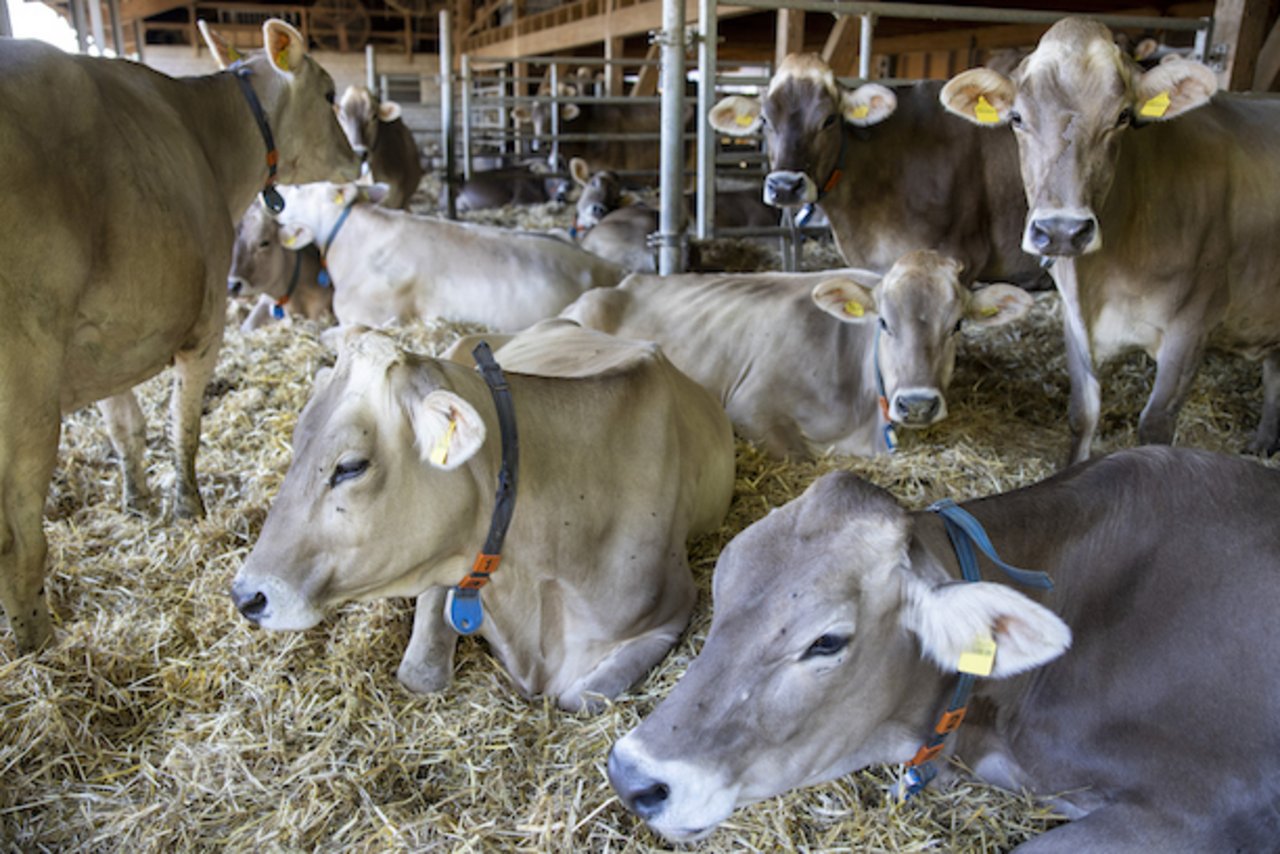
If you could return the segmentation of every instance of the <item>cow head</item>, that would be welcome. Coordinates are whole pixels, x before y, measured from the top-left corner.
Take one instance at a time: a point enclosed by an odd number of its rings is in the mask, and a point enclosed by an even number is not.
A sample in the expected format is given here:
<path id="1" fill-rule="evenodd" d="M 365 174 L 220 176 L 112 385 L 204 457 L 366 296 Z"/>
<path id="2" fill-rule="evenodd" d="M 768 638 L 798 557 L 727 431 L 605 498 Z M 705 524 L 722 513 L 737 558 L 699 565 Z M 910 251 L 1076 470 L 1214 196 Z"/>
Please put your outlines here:
<path id="1" fill-rule="evenodd" d="M 827 280 L 814 287 L 814 304 L 841 321 L 854 324 L 875 323 L 879 325 L 875 356 L 891 421 L 907 427 L 924 427 L 944 419 L 947 412 L 945 393 L 953 374 L 958 334 L 964 321 L 981 328 L 1001 325 L 1024 315 L 1033 303 L 1029 295 L 1020 288 L 998 283 L 973 293 L 960 284 L 961 263 L 930 250 L 919 250 L 900 258 L 882 279 L 866 273 L 861 281 L 844 276 Z"/>
<path id="2" fill-rule="evenodd" d="M 346 600 L 419 595 L 429 587 L 455 580 L 431 577 L 430 570 L 442 564 L 460 578 L 465 572 L 465 550 L 474 546 L 476 519 L 483 515 L 480 490 L 465 468 L 485 442 L 486 426 L 478 412 L 449 385 L 444 364 L 414 357 L 397 348 L 383 333 L 361 329 L 345 330 L 336 367 L 317 376 L 314 392 L 300 416 L 293 437 L 294 457 L 254 548 L 233 581 L 230 594 L 241 613 L 258 626 L 280 630 L 302 630 L 317 624 L 326 607 Z"/>
<path id="3" fill-rule="evenodd" d="M 819 478 L 800 498 L 773 512 L 738 535 L 720 554 L 713 579 L 714 615 L 704 647 L 672 692 L 641 725 L 614 744 L 608 762 L 609 779 L 624 805 L 669 840 L 686 841 L 706 835 L 736 807 L 840 776 L 871 764 L 906 762 L 923 742 L 963 649 L 982 633 L 995 637 L 998 648 L 992 678 L 1005 678 L 1059 657 L 1070 643 L 1070 631 L 1056 615 L 1001 583 L 958 584 L 913 537 L 913 520 L 889 494 L 845 472 Z"/>
<path id="4" fill-rule="evenodd" d="M 277 298 L 283 297 L 294 262 L 293 253 L 284 247 L 280 238 L 278 222 L 272 218 L 260 201 L 255 199 L 237 225 L 230 271 L 228 277 L 228 291 L 231 296 L 252 296 L 267 294 Z"/>
<path id="5" fill-rule="evenodd" d="M 270 18 L 262 26 L 264 50 L 244 57 L 226 40 L 201 21 L 199 27 L 219 67 L 225 68 L 238 61 L 251 69 L 249 81 L 263 107 L 279 153 L 278 180 L 286 184 L 333 180 L 353 180 L 359 175 L 359 163 L 336 120 L 333 109 L 335 88 L 330 75 L 307 54 L 305 38 L 287 22 Z"/>
<path id="6" fill-rule="evenodd" d="M 581 189 L 577 205 L 576 223 L 580 227 L 586 229 L 593 227 L 607 214 L 621 206 L 623 194 L 621 181 L 616 172 L 605 170 L 591 174 L 587 162 L 580 158 L 573 158 L 570 162 L 570 172 L 574 181 Z"/>
<path id="7" fill-rule="evenodd" d="M 893 92 L 880 84 L 868 83 L 850 91 L 840 88 L 830 67 L 814 54 L 791 54 L 781 63 L 762 99 L 731 95 L 712 107 L 708 120 L 718 131 L 735 137 L 764 132 L 771 169 L 764 182 L 763 201 L 777 207 L 793 207 L 815 202 L 828 190 L 846 152 L 845 123 L 862 129 L 882 122 L 893 114 L 898 104 Z"/>
<path id="8" fill-rule="evenodd" d="M 513 123 L 517 126 L 528 125 L 534 137 L 530 143 L 531 150 L 536 152 L 542 149 L 542 141 L 538 138 L 551 132 L 551 105 L 547 102 L 537 102 L 531 105 L 522 104 L 512 108 L 511 115 Z M 581 116 L 581 109 L 578 104 L 572 102 L 559 104 L 559 119 L 562 124 L 572 122 Z M 560 98 L 572 98 L 578 96 L 579 90 L 574 84 L 560 83 L 558 89 Z M 568 130 L 562 126 L 561 131 Z"/>
<path id="9" fill-rule="evenodd" d="M 364 87 L 348 86 L 337 105 L 337 112 L 339 123 L 351 146 L 363 163 L 367 163 L 371 152 L 377 147 L 381 125 L 399 120 L 401 116 L 401 107 L 394 101 L 381 101 L 372 91 Z"/>
<path id="10" fill-rule="evenodd" d="M 1098 214 L 1113 184 L 1122 140 L 1138 124 L 1171 120 L 1208 102 L 1218 86 L 1213 72 L 1200 63 L 1178 59 L 1145 71 L 1120 51 L 1107 27 L 1086 19 L 1066 18 L 1052 27 L 1009 78 L 990 69 L 972 69 L 952 78 L 939 96 L 947 110 L 980 125 L 993 127 L 1010 124 L 1015 130 L 1029 211 L 1022 246 L 1029 253 L 1045 256 L 1078 256 L 1098 250 L 1103 241 Z"/>
<path id="11" fill-rule="evenodd" d="M 300 186 L 281 188 L 281 194 L 286 202 L 286 207 L 278 216 L 280 241 L 287 248 L 295 251 L 313 243 L 326 252 L 328 242 L 345 208 L 353 204 L 377 204 L 386 196 L 386 185 L 312 183 Z"/>

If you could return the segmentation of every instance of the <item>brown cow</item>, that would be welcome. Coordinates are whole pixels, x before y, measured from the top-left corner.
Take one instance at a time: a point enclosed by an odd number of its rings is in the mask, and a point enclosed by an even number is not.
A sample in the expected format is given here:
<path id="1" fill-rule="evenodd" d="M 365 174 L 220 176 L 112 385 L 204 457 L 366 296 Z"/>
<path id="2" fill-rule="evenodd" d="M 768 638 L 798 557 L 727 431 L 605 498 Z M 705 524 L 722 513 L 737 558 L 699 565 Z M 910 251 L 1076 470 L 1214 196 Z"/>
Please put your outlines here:
<path id="1" fill-rule="evenodd" d="M 424 174 L 419 149 L 412 132 L 402 120 L 400 106 L 392 101 L 382 101 L 366 87 L 349 86 L 344 92 L 338 106 L 338 119 L 353 149 L 368 166 L 374 180 L 387 185 L 390 191 L 380 203 L 388 207 L 407 210 Z"/>
<path id="2" fill-rule="evenodd" d="M 269 322 L 274 315 L 286 314 L 313 320 L 333 318 L 333 288 L 321 283 L 323 263 L 317 246 L 308 245 L 296 251 L 282 245 L 279 224 L 258 201 L 254 201 L 237 226 L 230 271 L 228 275 L 228 294 L 233 297 L 261 297 L 241 327 L 242 331 L 251 331 Z"/>

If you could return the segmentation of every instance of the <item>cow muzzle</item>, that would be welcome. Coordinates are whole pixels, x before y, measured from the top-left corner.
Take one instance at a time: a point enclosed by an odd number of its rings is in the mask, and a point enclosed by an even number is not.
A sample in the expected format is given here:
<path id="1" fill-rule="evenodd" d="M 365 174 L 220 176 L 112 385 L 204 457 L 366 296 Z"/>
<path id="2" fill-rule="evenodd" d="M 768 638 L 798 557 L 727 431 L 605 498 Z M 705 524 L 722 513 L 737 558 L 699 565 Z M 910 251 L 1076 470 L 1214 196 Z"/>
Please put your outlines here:
<path id="1" fill-rule="evenodd" d="M 1093 252 L 1101 247 L 1101 236 L 1096 217 L 1089 211 L 1044 211 L 1036 210 L 1029 218 L 1023 241 L 1023 250 L 1032 254 L 1044 256 L 1078 256 Z"/>
<path id="2" fill-rule="evenodd" d="M 268 609 L 268 600 L 264 591 L 257 589 L 245 589 L 234 583 L 230 593 L 234 605 L 241 614 L 252 623 L 257 626 L 266 614 Z"/>
<path id="3" fill-rule="evenodd" d="M 323 615 L 303 597 L 276 578 L 268 577 L 254 580 L 238 578 L 231 584 L 230 595 L 233 603 L 242 616 L 256 626 L 273 630 L 305 630 L 317 624 Z"/>
<path id="4" fill-rule="evenodd" d="M 894 393 L 890 408 L 890 416 L 894 422 L 906 427 L 922 428 L 943 420 L 947 414 L 945 398 L 936 389 L 903 389 Z"/>
<path id="5" fill-rule="evenodd" d="M 227 283 L 228 295 L 232 297 L 237 297 L 248 287 L 248 283 L 244 278 L 233 276 L 228 278 Z"/>
<path id="6" fill-rule="evenodd" d="M 818 194 L 817 188 L 812 179 L 805 172 L 787 171 L 773 171 L 765 177 L 763 189 L 763 202 L 776 207 L 794 207 L 816 202 Z"/>

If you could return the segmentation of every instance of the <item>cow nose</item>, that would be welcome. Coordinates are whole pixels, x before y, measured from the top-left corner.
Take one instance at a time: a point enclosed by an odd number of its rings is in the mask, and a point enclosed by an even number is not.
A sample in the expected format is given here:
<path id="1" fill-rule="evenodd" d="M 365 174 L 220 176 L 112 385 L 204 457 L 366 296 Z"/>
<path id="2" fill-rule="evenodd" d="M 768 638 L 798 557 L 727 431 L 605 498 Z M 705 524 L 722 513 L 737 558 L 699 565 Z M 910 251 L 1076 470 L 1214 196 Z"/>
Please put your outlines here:
<path id="1" fill-rule="evenodd" d="M 660 814 L 665 807 L 670 794 L 670 787 L 665 783 L 648 777 L 631 764 L 620 758 L 616 749 L 610 752 L 607 764 L 607 776 L 624 807 L 642 819 L 649 820 Z"/>
<path id="2" fill-rule="evenodd" d="M 265 594 L 260 590 L 246 591 L 233 586 L 231 592 L 231 596 L 236 607 L 245 618 L 255 623 L 262 619 L 267 609 L 268 600 Z"/>
<path id="3" fill-rule="evenodd" d="M 590 206 L 589 211 L 593 218 L 597 221 L 604 218 L 609 212 L 608 208 L 602 204 L 594 204 Z"/>
<path id="4" fill-rule="evenodd" d="M 804 172 L 778 171 L 768 174 L 764 183 L 764 199 L 766 203 L 777 206 L 786 206 L 795 205 L 805 201 L 803 197 L 806 184 Z"/>
<path id="5" fill-rule="evenodd" d="M 1032 220 L 1029 227 L 1029 240 L 1032 247 L 1041 254 L 1073 256 L 1083 254 L 1094 238 L 1097 226 L 1096 219 L 1089 217 L 1050 216 Z"/>
<path id="6" fill-rule="evenodd" d="M 927 425 L 933 423 L 941 410 L 942 400 L 939 394 L 933 393 L 905 393 L 894 396 L 894 412 L 899 422 L 908 425 Z"/>
<path id="7" fill-rule="evenodd" d="M 246 281 L 238 277 L 229 277 L 227 283 L 228 294 L 233 297 L 238 296 L 246 285 Z"/>

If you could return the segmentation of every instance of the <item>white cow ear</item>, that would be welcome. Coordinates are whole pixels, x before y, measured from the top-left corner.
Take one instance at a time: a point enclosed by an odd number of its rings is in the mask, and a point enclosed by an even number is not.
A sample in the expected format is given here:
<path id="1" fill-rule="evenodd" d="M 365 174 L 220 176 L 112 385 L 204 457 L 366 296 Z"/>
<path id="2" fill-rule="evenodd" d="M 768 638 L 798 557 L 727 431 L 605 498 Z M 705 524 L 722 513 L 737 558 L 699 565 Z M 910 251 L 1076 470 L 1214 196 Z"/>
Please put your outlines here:
<path id="1" fill-rule="evenodd" d="M 241 53 L 223 36 L 212 29 L 202 18 L 197 23 L 198 28 L 215 61 L 220 69 L 225 69 L 231 64 L 243 58 Z"/>
<path id="2" fill-rule="evenodd" d="M 580 114 L 580 109 L 579 105 L 572 103 L 562 105 L 561 110 L 561 118 L 565 121 L 574 121 Z"/>
<path id="3" fill-rule="evenodd" d="M 708 115 L 708 121 L 715 130 L 730 136 L 739 137 L 757 133 L 762 125 L 762 106 L 758 99 L 733 94 L 723 99 L 713 106 Z"/>
<path id="4" fill-rule="evenodd" d="M 285 248 L 296 251 L 314 243 L 314 235 L 310 228 L 302 224 L 281 224 L 279 231 L 280 242 Z"/>
<path id="5" fill-rule="evenodd" d="M 897 104 L 896 95 L 885 86 L 873 83 L 867 83 L 851 91 L 843 91 L 841 101 L 841 108 L 845 121 L 855 126 L 864 127 L 875 125 L 885 120 L 895 112 Z"/>
<path id="6" fill-rule="evenodd" d="M 402 117 L 402 108 L 397 102 L 391 101 L 384 101 L 379 105 L 378 116 L 379 120 L 385 123 L 393 122 Z"/>
<path id="7" fill-rule="evenodd" d="M 1161 64 L 1143 74 L 1136 82 L 1137 120 L 1142 121 L 1165 121 L 1206 104 L 1218 88 L 1217 76 L 1206 66 L 1196 61 L 1180 59 Z"/>
<path id="8" fill-rule="evenodd" d="M 421 457 L 435 467 L 444 470 L 452 470 L 466 463 L 483 444 L 486 433 L 484 423 L 477 411 L 465 400 L 451 391 L 436 390 L 429 393 L 412 413 L 411 418 Z"/>
<path id="9" fill-rule="evenodd" d="M 870 286 L 858 282 L 849 277 L 839 277 L 826 280 L 818 284 L 811 293 L 812 300 L 819 308 L 843 322 L 850 323 L 866 323 L 876 316 L 877 302 L 873 291 L 874 283 Z"/>
<path id="10" fill-rule="evenodd" d="M 949 583 L 934 588 L 918 581 L 909 593 L 903 620 L 907 628 L 918 636 L 924 653 L 946 672 L 959 672 L 962 656 L 983 656 L 974 652 L 975 642 L 994 641 L 995 648 L 990 677 L 1005 678 L 1042 665 L 1060 656 L 1071 646 L 1071 630 L 1056 614 L 1007 586 L 991 582 Z"/>
<path id="11" fill-rule="evenodd" d="M 570 160 L 569 169 L 572 179 L 578 184 L 584 186 L 589 182 L 590 176 L 588 163 L 582 158 L 575 157 Z"/>
<path id="12" fill-rule="evenodd" d="M 533 116 L 532 110 L 526 105 L 519 105 L 511 109 L 511 116 L 514 122 L 519 124 L 523 124 L 532 122 Z"/>
<path id="13" fill-rule="evenodd" d="M 1022 288 L 1006 284 L 992 284 L 973 293 L 966 306 L 965 317 L 969 322 L 982 327 L 993 327 L 1006 324 L 1025 315 L 1035 303 L 1032 297 Z"/>
<path id="14" fill-rule="evenodd" d="M 951 79 L 943 88 L 939 96 L 942 104 L 946 110 L 971 122 L 982 126 L 993 127 L 1007 124 L 1016 95 L 1016 88 L 1012 80 L 997 71 L 986 68 L 975 68 L 964 72 Z"/>
<path id="15" fill-rule="evenodd" d="M 306 55 L 306 44 L 302 36 L 294 27 L 282 20 L 273 18 L 266 21 L 263 25 L 264 48 L 273 67 L 281 74 L 292 75 L 302 68 Z"/>

